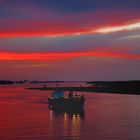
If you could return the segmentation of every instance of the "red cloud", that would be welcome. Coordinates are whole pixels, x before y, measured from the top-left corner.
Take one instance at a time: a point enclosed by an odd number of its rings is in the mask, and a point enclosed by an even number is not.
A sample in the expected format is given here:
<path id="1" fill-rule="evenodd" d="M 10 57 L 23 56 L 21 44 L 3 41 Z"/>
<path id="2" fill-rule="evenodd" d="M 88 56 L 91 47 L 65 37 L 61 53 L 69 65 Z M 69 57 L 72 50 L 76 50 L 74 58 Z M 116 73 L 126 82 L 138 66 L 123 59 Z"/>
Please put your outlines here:
<path id="1" fill-rule="evenodd" d="M 45 52 L 39 53 L 25 53 L 9 52 L 0 52 L 0 60 L 17 60 L 22 61 L 20 60 L 27 61 L 54 61 L 63 60 L 71 58 L 88 57 L 99 57 L 110 58 L 114 58 L 131 59 L 140 59 L 140 55 L 136 54 L 132 54 L 116 52 L 111 51 L 93 50 L 95 51 L 75 52 L 55 52 L 57 53 L 52 52 L 44 53 Z"/>
<path id="2" fill-rule="evenodd" d="M 64 16 L 64 17 L 59 16 L 59 18 L 49 20 L 49 18 L 41 19 L 23 19 L 18 20 L 14 19 L 0 20 L 1 23 L 0 28 L 0 37 L 22 37 L 43 36 L 60 36 L 71 35 L 90 34 L 99 33 L 104 33 L 104 27 L 108 27 L 110 31 L 111 29 L 114 30 L 114 26 L 117 27 L 118 31 L 122 31 L 121 28 L 125 30 L 124 24 L 126 26 L 137 23 L 140 21 L 140 15 L 138 11 L 130 11 L 132 12 L 124 11 L 118 11 L 112 10 L 114 11 L 99 11 L 88 13 L 80 13 L 80 14 Z"/>

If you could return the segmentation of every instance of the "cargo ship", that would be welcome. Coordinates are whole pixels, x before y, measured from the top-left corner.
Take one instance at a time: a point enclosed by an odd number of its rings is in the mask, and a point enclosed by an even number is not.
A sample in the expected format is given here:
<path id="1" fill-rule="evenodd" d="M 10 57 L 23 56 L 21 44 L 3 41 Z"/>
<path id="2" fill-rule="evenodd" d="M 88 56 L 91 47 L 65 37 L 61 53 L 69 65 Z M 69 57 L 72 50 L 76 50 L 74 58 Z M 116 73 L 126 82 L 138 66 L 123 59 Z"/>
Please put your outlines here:
<path id="1" fill-rule="evenodd" d="M 52 92 L 50 97 L 48 97 L 48 104 L 49 108 L 56 110 L 78 110 L 83 109 L 85 101 L 85 99 L 84 95 L 77 94 L 72 91 L 69 91 L 68 95 L 66 95 L 68 96 L 64 95 L 64 91 L 62 91 L 57 88 L 57 89 Z"/>

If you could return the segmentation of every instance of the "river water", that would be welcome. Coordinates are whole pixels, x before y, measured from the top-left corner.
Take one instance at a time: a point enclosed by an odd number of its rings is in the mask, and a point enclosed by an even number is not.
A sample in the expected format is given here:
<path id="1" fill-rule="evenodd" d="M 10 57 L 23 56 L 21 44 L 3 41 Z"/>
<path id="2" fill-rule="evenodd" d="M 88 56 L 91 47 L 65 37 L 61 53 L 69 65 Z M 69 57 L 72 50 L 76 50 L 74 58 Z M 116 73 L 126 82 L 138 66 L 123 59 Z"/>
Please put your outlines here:
<path id="1" fill-rule="evenodd" d="M 47 102 L 47 98 L 51 91 L 27 90 L 26 87 L 32 87 L 38 85 L 1 85 L 0 88 L 0 140 L 140 140 L 140 96 L 136 95 L 110 94 L 104 93 L 100 93 L 78 92 L 85 95 L 86 100 L 83 112 L 55 112 L 49 109 L 46 103 Z"/>

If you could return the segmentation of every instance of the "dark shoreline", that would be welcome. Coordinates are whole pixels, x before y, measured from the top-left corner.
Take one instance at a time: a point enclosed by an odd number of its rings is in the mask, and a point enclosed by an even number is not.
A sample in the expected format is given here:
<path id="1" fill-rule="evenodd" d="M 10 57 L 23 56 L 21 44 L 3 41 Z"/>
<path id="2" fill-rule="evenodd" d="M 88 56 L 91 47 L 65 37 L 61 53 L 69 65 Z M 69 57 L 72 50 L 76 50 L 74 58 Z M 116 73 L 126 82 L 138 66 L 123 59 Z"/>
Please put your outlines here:
<path id="1" fill-rule="evenodd" d="M 112 87 L 104 86 L 100 87 L 94 86 L 89 86 L 87 87 L 59 87 L 60 90 L 69 91 L 74 91 L 89 92 L 93 92 L 108 93 L 123 94 L 138 95 L 140 95 L 140 87 L 136 86 L 133 86 L 129 87 L 131 86 L 117 87 Z M 35 88 L 28 88 L 26 89 L 39 90 L 53 90 L 57 88 L 55 87 L 37 87 Z"/>

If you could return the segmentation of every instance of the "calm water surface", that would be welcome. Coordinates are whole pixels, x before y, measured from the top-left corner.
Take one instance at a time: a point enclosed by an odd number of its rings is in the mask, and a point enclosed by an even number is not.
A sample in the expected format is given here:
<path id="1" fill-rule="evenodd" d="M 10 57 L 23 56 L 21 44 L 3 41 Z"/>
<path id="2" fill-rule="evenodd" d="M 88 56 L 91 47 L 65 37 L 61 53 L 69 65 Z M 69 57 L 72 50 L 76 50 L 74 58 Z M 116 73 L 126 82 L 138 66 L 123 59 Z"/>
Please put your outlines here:
<path id="1" fill-rule="evenodd" d="M 85 109 L 81 112 L 54 112 L 48 109 L 46 102 L 47 98 L 50 93 L 49 91 L 27 90 L 26 91 L 25 87 L 29 87 L 29 85 L 16 85 L 2 86 L 1 84 L 0 89 L 0 140 L 140 140 L 140 96 L 132 95 L 109 94 L 95 93 L 90 93 L 86 92 L 81 94 L 85 94 L 86 98 Z M 30 85 L 31 86 L 37 86 L 35 85 Z"/>

